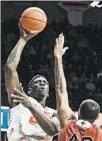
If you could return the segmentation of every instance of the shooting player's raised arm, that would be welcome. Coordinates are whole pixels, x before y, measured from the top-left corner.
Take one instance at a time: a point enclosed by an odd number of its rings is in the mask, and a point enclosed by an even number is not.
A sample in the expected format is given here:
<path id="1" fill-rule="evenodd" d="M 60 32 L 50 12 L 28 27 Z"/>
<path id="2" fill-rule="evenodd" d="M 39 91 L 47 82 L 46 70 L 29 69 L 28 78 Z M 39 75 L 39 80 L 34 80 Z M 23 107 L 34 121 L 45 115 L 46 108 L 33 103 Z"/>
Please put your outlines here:
<path id="1" fill-rule="evenodd" d="M 17 67 L 19 63 L 22 52 L 28 40 L 34 36 L 36 34 L 25 33 L 27 32 L 23 30 L 19 24 L 20 31 L 21 33 L 21 35 L 17 43 L 13 49 L 8 57 L 5 67 L 5 73 L 4 71 L 5 77 L 5 84 L 8 95 L 8 98 L 10 106 L 11 107 L 15 106 L 11 99 L 11 95 L 14 91 L 14 87 L 18 88 L 18 90 L 20 85 L 19 83 L 19 79 L 17 71 Z"/>
<path id="2" fill-rule="evenodd" d="M 14 86 L 15 87 L 19 88 L 19 79 L 17 71 L 17 67 L 20 60 L 20 57 L 23 49 L 26 43 L 26 41 L 22 38 L 20 38 L 13 50 L 11 52 L 7 60 L 5 67 L 5 83 L 6 89 L 8 93 L 8 98 L 10 106 L 12 107 L 13 105 L 11 98 L 11 94 L 12 94 L 14 90 Z"/>

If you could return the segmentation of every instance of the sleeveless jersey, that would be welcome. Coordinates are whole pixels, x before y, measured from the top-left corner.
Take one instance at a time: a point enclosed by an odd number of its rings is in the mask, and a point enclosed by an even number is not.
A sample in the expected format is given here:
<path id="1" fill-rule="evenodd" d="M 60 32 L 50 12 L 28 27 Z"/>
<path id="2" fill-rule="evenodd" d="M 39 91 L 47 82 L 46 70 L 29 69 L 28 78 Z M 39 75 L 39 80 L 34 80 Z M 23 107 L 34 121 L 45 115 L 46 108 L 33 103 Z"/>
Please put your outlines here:
<path id="1" fill-rule="evenodd" d="M 30 111 L 21 104 L 17 105 L 17 106 L 12 108 L 11 110 L 10 108 L 9 115 L 9 125 L 7 133 L 8 141 L 51 141 L 52 139 L 52 137 L 47 135 L 40 126 L 37 122 L 33 115 L 32 115 Z M 59 122 L 57 118 L 58 117 L 54 117 L 52 118 L 53 113 L 57 111 L 47 107 L 43 108 L 37 101 L 30 97 L 29 98 L 30 100 L 34 106 L 36 106 L 37 109 L 43 113 L 44 113 L 44 115 L 50 118 L 57 124 L 59 124 Z"/>

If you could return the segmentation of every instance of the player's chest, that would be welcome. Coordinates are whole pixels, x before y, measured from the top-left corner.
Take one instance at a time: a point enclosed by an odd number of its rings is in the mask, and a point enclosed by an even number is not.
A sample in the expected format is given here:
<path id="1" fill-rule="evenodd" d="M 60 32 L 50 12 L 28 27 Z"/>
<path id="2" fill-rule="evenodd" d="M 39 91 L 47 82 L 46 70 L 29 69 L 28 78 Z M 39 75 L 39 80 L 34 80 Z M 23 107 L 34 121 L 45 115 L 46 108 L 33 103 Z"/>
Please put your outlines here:
<path id="1" fill-rule="evenodd" d="M 26 123 L 24 124 L 29 124 L 29 126 L 32 125 L 37 125 L 38 123 L 33 114 L 29 111 L 25 111 L 23 114 L 21 119 L 24 121 L 21 121 Z M 46 108 L 44 109 L 39 109 L 40 112 L 45 116 L 49 118 L 51 118 L 53 114 L 54 113 Z"/>
<path id="2" fill-rule="evenodd" d="M 23 133 L 27 135 L 42 136 L 46 136 L 46 134 L 40 126 L 35 118 L 31 113 L 32 112 L 28 111 L 22 114 L 21 123 L 21 128 Z M 51 118 L 52 116 L 52 112 L 51 112 L 46 109 L 42 109 L 44 110 L 40 109 L 40 113 L 41 111 L 46 117 Z"/>

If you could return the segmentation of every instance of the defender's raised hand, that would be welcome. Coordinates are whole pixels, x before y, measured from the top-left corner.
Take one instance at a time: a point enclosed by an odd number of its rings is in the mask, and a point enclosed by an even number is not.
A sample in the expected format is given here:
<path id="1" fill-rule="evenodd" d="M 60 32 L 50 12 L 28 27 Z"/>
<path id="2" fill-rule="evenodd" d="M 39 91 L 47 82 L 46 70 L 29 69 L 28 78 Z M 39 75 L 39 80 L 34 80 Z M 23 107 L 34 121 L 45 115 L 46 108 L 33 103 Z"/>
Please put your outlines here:
<path id="1" fill-rule="evenodd" d="M 58 36 L 58 38 L 56 38 L 56 44 L 55 44 L 55 48 L 54 48 L 54 55 L 56 58 L 59 58 L 62 57 L 63 55 L 66 51 L 68 49 L 68 47 L 64 47 L 64 36 L 63 33 L 62 33 Z M 64 47 L 64 48 L 63 47 Z"/>

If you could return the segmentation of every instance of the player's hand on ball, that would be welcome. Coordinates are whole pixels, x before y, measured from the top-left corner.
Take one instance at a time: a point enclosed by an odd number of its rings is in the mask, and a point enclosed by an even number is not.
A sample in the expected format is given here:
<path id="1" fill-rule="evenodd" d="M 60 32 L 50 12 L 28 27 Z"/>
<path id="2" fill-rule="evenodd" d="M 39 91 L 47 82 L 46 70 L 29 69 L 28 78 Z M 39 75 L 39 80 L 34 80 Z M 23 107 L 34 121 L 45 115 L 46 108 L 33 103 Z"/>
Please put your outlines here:
<path id="1" fill-rule="evenodd" d="M 55 44 L 55 48 L 54 48 L 54 55 L 56 58 L 61 58 L 68 48 L 68 47 L 64 47 L 64 36 L 63 33 L 62 33 L 58 36 L 58 38 L 56 38 L 56 44 Z M 63 47 L 64 47 L 64 48 Z"/>
<path id="2" fill-rule="evenodd" d="M 19 24 L 19 28 L 21 36 L 21 37 L 27 41 L 29 40 L 38 34 L 40 32 L 38 30 L 30 32 L 26 31 L 28 30 L 23 29 L 20 23 Z"/>
<path id="3" fill-rule="evenodd" d="M 13 100 L 14 103 L 22 103 L 25 107 L 30 108 L 31 106 L 31 104 L 28 98 L 28 97 L 23 90 L 22 86 L 21 86 L 19 91 L 17 88 L 14 88 L 14 94 L 11 94 L 11 96 Z"/>

